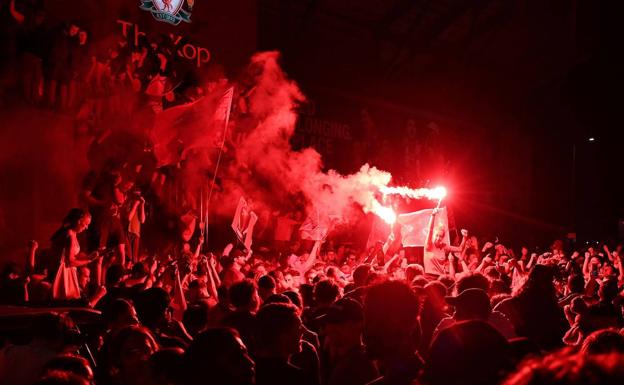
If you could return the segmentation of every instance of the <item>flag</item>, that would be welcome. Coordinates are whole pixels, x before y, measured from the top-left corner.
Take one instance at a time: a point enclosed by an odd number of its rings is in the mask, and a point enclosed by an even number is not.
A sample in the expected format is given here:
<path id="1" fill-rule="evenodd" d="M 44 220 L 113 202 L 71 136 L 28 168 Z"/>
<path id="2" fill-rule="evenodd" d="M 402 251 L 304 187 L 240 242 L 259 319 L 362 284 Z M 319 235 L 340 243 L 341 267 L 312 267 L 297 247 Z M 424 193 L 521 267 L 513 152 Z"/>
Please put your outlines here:
<path id="1" fill-rule="evenodd" d="M 223 141 L 225 129 L 229 116 L 234 93 L 233 86 L 228 88 L 214 91 L 192 102 L 168 108 L 155 116 L 153 126 L 150 132 L 150 138 L 154 146 L 154 152 L 160 165 L 176 163 L 183 158 L 185 153 L 192 149 L 199 148 L 205 148 L 212 149 L 221 147 Z"/>
<path id="2" fill-rule="evenodd" d="M 243 233 L 246 228 L 249 218 L 248 210 L 248 206 L 246 200 L 241 196 L 234 215 L 231 226 L 235 233 L 239 239 L 244 239 Z"/>
<path id="3" fill-rule="evenodd" d="M 404 247 L 409 247 L 424 246 L 427 237 L 429 222 L 433 209 L 426 209 L 410 213 L 400 214 L 397 219 L 397 223 L 401 226 L 401 233 L 402 243 Z M 441 225 L 445 230 L 445 236 L 444 241 L 446 244 L 450 244 L 450 240 L 448 228 L 448 218 L 446 208 L 441 208 L 435 218 L 434 229 L 439 228 Z"/>
<path id="4" fill-rule="evenodd" d="M 217 147 L 222 147 L 225 140 L 227 129 L 234 93 L 234 87 L 228 87 L 217 101 L 217 104 L 212 117 L 212 124 L 217 128 L 211 131 L 215 134 L 212 135 L 212 146 Z M 190 143 L 189 148 L 205 145 L 202 142 L 203 139 L 199 138 L 195 143 Z"/>
<path id="5" fill-rule="evenodd" d="M 244 197 L 240 197 L 232 222 L 231 226 L 240 242 L 242 242 L 249 251 L 252 243 L 253 229 L 259 217 L 252 211 L 250 209 Z"/>
<path id="6" fill-rule="evenodd" d="M 214 120 L 218 122 L 227 122 L 230 112 L 234 94 L 234 87 L 229 87 L 222 95 L 218 103 L 214 113 Z"/>
<path id="7" fill-rule="evenodd" d="M 247 250 L 251 250 L 252 240 L 252 236 L 254 227 L 258 219 L 257 215 L 252 211 L 251 213 L 250 211 L 250 217 L 248 225 L 245 231 L 245 236 L 244 245 Z"/>
<path id="8" fill-rule="evenodd" d="M 181 236 L 184 241 L 187 242 L 190 240 L 194 233 L 196 228 L 196 223 L 197 219 L 195 215 L 194 216 L 192 212 L 188 212 L 181 216 L 180 220 L 181 224 Z"/>
<path id="9" fill-rule="evenodd" d="M 301 239 L 318 241 L 324 239 L 328 232 L 328 228 L 319 224 L 318 220 L 315 219 L 314 216 L 308 216 L 304 222 L 300 227 Z"/>
<path id="10" fill-rule="evenodd" d="M 301 239 L 308 240 L 319 241 L 325 239 L 334 224 L 340 220 L 339 215 L 333 215 L 321 214 L 319 210 L 315 209 L 314 212 L 310 213 L 299 229 Z"/>

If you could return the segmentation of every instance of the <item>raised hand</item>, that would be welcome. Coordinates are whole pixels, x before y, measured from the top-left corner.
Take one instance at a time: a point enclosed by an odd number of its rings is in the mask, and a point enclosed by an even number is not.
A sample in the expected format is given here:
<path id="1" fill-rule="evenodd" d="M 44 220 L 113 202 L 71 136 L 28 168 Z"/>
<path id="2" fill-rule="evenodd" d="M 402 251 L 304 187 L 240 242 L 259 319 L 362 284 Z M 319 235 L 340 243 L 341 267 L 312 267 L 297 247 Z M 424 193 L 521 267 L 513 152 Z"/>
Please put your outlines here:
<path id="1" fill-rule="evenodd" d="M 216 268 L 217 266 L 217 261 L 216 256 L 211 254 L 209 258 L 208 257 L 208 262 L 212 268 Z"/>
<path id="2" fill-rule="evenodd" d="M 99 298 L 99 297 L 103 297 L 107 292 L 107 290 L 105 286 L 99 286 L 96 291 L 95 295 Z"/>
<path id="3" fill-rule="evenodd" d="M 229 255 L 233 248 L 234 247 L 232 243 L 230 243 L 224 248 L 222 256 L 223 255 Z"/>

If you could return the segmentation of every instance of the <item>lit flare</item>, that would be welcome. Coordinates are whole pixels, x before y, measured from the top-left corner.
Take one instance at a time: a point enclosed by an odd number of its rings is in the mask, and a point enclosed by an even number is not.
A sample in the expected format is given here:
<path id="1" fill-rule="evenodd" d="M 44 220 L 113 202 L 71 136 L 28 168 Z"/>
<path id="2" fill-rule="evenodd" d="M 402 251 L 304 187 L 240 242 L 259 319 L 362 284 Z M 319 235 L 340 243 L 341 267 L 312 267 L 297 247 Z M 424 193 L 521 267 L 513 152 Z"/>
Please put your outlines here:
<path id="1" fill-rule="evenodd" d="M 387 223 L 391 225 L 395 223 L 397 219 L 397 215 L 391 207 L 384 206 L 375 199 L 373 198 L 371 211 L 378 216 Z"/>
<path id="2" fill-rule="evenodd" d="M 440 200 L 447 196 L 447 191 L 445 187 L 441 186 L 432 189 L 426 188 L 412 189 L 408 187 L 402 186 L 380 186 L 379 189 L 382 194 L 387 195 L 399 195 L 403 197 L 414 199 L 422 199 L 424 198 L 432 200 Z"/>

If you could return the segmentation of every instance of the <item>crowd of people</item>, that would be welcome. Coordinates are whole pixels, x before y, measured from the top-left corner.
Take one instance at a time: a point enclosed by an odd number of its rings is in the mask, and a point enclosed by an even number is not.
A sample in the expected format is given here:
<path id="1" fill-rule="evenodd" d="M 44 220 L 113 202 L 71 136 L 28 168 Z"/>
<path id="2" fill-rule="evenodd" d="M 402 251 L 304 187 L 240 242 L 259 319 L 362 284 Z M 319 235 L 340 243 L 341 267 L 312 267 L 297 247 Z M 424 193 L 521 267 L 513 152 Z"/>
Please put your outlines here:
<path id="1" fill-rule="evenodd" d="M 195 224 L 175 253 L 153 257 L 140 252 L 140 226 L 147 221 L 141 191 L 121 187 L 126 183 L 114 172 L 106 185 L 109 195 L 89 195 L 91 207 L 71 209 L 44 253 L 39 252 L 37 242 L 31 242 L 24 269 L 14 263 L 5 268 L 0 293 L 4 304 L 40 306 L 59 304 L 94 308 L 101 311 L 102 329 L 88 340 L 94 356 L 80 357 L 70 318 L 59 312 L 42 317 L 34 324 L 32 339 L 24 345 L 5 340 L 0 355 L 0 377 L 12 384 L 264 384 L 582 384 L 615 383 L 624 379 L 624 327 L 621 289 L 624 282 L 621 247 L 591 246 L 581 250 L 563 250 L 562 242 L 554 242 L 550 250 L 539 255 L 524 247 L 517 253 L 497 242 L 483 242 L 463 231 L 460 246 L 445 245 L 432 225 L 424 252 L 441 250 L 444 261 L 437 257 L 434 269 L 408 260 L 404 249 L 380 244 L 361 254 L 347 247 L 331 248 L 318 239 L 306 253 L 269 254 L 230 244 L 220 252 L 206 250 L 201 223 Z M 97 206 L 97 199 L 108 202 Z"/>
<path id="2" fill-rule="evenodd" d="M 92 171 L 86 175 L 79 196 L 80 207 L 70 209 L 45 248 L 43 240 L 32 240 L 22 262 L 4 265 L 0 283 L 0 304 L 51 309 L 49 313 L 35 318 L 27 340 L 4 336 L 0 341 L 0 382 L 15 385 L 132 385 L 419 384 L 619 384 L 624 381 L 623 246 L 591 244 L 582 248 L 556 241 L 547 251 L 531 252 L 527 246 L 515 250 L 495 240 L 480 239 L 462 229 L 462 241 L 446 245 L 443 231 L 434 226 L 435 209 L 422 254 L 402 247 L 395 234 L 365 250 L 332 238 L 303 239 L 296 229 L 303 223 L 303 202 L 284 202 L 290 214 L 277 214 L 255 233 L 262 240 L 249 247 L 239 240 L 217 249 L 220 239 L 208 238 L 203 208 L 190 201 L 172 211 L 166 196 L 179 165 L 157 167 L 148 146 L 138 149 L 130 159 L 110 161 L 104 148 L 107 135 L 96 135 L 88 154 Z M 42 7 L 20 8 L 11 0 L 8 11 L 19 32 L 25 98 L 32 103 L 70 112 L 82 122 L 114 112 L 116 117 L 137 109 L 121 101 L 133 100 L 157 114 L 169 105 L 195 100 L 202 93 L 192 71 L 183 71 L 169 42 L 144 39 L 135 47 L 123 39 L 91 48 L 88 31 L 71 21 L 50 30 Z M 94 332 L 82 333 L 65 310 L 68 306 L 95 309 L 99 320 Z"/>
<path id="3" fill-rule="evenodd" d="M 97 121 L 108 114 L 127 115 L 143 107 L 158 112 L 169 106 L 184 103 L 197 98 L 201 89 L 198 85 L 197 68 L 177 59 L 175 42 L 166 34 L 149 37 L 142 35 L 136 41 L 121 35 L 109 38 L 94 40 L 88 26 L 76 21 L 57 22 L 51 19 L 43 3 L 37 0 L 19 1 L 12 0 L 3 6 L 8 14 L 3 17 L 8 38 L 13 41 L 3 49 L 15 52 L 3 52 L 8 57 L 17 58 L 23 94 L 26 100 L 33 105 L 49 108 L 62 113 L 76 113 L 85 121 Z"/>

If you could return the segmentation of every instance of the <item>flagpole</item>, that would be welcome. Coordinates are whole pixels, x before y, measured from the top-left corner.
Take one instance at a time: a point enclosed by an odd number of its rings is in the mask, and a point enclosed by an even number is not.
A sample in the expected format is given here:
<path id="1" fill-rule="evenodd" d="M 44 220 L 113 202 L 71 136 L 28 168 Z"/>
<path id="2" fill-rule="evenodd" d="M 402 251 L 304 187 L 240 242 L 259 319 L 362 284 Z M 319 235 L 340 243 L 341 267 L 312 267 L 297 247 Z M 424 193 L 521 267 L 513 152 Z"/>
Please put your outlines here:
<path id="1" fill-rule="evenodd" d="M 200 187 L 200 198 L 199 196 L 200 202 L 200 211 L 199 216 L 200 222 L 200 233 L 205 242 L 205 236 L 204 238 L 205 231 L 205 227 L 201 225 L 203 223 L 204 219 L 204 189 L 203 182 Z M 200 245 L 200 247 L 202 246 L 204 245 Z"/>
<path id="2" fill-rule="evenodd" d="M 443 197 L 440 197 L 437 204 L 436 209 L 439 209 L 441 207 L 441 203 L 443 199 Z"/>
<path id="3" fill-rule="evenodd" d="M 200 202 L 200 211 L 199 215 L 200 219 L 200 222 L 203 221 L 204 212 L 203 201 L 203 194 L 204 196 L 203 189 L 203 182 L 202 185 L 200 187 L 200 194 L 199 198 Z M 203 234 L 203 229 L 200 229 L 201 232 L 202 230 L 202 236 Z"/>
<path id="4" fill-rule="evenodd" d="M 205 238 L 206 244 L 208 239 L 208 224 L 209 206 L 217 175 L 223 151 L 224 145 L 226 140 L 230 114 L 233 101 L 234 91 L 234 87 L 232 86 L 225 92 L 232 92 L 232 96 L 228 105 L 227 111 L 225 115 L 225 119 L 224 126 L 222 142 L 220 147 L 214 172 L 209 192 L 206 203 L 205 234 Z"/>
<path id="5" fill-rule="evenodd" d="M 208 219 L 208 210 L 206 209 L 204 220 L 204 233 L 205 235 L 204 240 L 204 244 L 207 245 L 208 245 L 208 230 L 209 226 Z"/>

